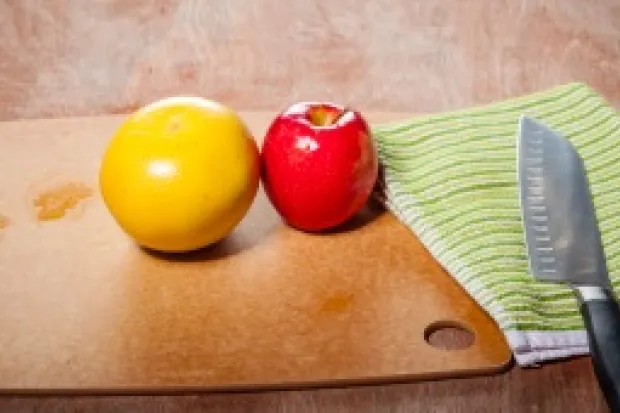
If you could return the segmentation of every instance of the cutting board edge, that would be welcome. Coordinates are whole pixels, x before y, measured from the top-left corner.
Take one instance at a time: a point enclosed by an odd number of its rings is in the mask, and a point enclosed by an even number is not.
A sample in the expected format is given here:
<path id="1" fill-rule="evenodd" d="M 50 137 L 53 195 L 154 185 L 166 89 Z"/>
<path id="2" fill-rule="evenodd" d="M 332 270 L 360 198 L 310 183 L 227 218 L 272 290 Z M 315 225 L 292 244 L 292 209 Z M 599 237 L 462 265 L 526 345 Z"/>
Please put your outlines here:
<path id="1" fill-rule="evenodd" d="M 423 373 L 376 376 L 372 377 L 346 378 L 332 378 L 308 381 L 290 381 L 279 383 L 274 382 L 264 383 L 233 383 L 226 385 L 200 385 L 140 386 L 96 387 L 72 388 L 67 387 L 49 388 L 0 388 L 0 396 L 95 396 L 150 395 L 174 395 L 192 393 L 247 393 L 273 391 L 281 391 L 342 388 L 347 387 L 358 387 L 382 385 L 411 384 L 425 382 L 492 376 L 506 373 L 514 367 L 514 359 L 512 352 L 508 352 L 508 356 L 503 363 L 477 369 L 464 368 L 455 370 L 451 372 L 439 371 Z"/>

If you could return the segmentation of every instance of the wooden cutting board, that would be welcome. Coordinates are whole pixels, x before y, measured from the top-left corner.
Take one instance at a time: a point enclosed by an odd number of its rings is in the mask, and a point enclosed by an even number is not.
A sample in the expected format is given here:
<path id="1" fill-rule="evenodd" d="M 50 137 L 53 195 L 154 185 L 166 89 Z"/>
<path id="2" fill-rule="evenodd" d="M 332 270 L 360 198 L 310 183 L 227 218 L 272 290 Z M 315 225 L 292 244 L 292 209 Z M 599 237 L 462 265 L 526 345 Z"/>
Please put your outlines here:
<path id="1" fill-rule="evenodd" d="M 282 387 L 451 377 L 498 372 L 508 366 L 512 355 L 496 325 L 432 258 L 414 236 L 389 213 L 370 207 L 341 231 L 320 235 L 306 234 L 284 226 L 261 191 L 247 217 L 231 236 L 215 247 L 180 258 L 152 255 L 136 247 L 120 230 L 105 209 L 97 189 L 98 164 L 106 143 L 124 117 L 108 117 L 0 122 L 0 390 L 7 392 L 53 392 L 62 391 L 129 392 Z M 473 344 L 464 349 L 447 350 L 433 346 L 425 339 L 433 329 L 448 325 L 460 326 L 474 334 Z M 260 143 L 273 113 L 241 113 Z M 397 120 L 408 114 L 369 113 L 370 122 Z"/>

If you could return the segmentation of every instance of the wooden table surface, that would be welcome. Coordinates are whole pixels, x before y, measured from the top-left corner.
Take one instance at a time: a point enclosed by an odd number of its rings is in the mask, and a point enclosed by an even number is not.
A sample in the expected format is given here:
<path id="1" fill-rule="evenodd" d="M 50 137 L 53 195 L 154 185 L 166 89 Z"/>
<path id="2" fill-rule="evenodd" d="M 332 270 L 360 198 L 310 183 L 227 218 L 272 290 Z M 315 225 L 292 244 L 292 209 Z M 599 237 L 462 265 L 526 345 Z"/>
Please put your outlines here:
<path id="1" fill-rule="evenodd" d="M 109 0 L 85 3 L 56 0 L 44 2 L 0 1 L 0 119 L 8 119 L 126 112 L 159 97 L 172 94 L 200 94 L 246 110 L 276 110 L 296 100 L 329 99 L 356 106 L 362 110 L 437 112 L 488 102 L 576 80 L 586 81 L 614 104 L 620 107 L 620 4 L 615 0 L 497 0 L 493 1 L 419 0 L 322 1 L 318 0 L 235 0 L 212 2 L 193 0 L 155 0 L 140 2 Z M 256 393 L 94 397 L 1 397 L 0 411 L 92 411 L 335 412 L 606 412 L 587 357 L 577 360 L 552 363 L 538 369 L 525 370 L 517 368 L 493 377 L 350 388 Z"/>

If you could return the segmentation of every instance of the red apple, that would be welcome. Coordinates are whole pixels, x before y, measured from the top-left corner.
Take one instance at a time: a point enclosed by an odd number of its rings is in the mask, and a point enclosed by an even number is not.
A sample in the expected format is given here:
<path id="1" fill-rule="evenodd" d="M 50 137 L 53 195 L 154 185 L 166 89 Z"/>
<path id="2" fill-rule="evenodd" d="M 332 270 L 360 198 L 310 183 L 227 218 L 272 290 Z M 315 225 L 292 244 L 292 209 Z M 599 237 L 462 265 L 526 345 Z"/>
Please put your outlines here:
<path id="1" fill-rule="evenodd" d="M 266 194 L 277 211 L 289 225 L 305 231 L 321 231 L 341 225 L 357 214 L 369 199 L 378 175 L 378 157 L 369 126 L 360 113 L 333 103 L 301 102 L 291 106 L 276 117 L 268 129 L 261 150 L 262 174 Z"/>

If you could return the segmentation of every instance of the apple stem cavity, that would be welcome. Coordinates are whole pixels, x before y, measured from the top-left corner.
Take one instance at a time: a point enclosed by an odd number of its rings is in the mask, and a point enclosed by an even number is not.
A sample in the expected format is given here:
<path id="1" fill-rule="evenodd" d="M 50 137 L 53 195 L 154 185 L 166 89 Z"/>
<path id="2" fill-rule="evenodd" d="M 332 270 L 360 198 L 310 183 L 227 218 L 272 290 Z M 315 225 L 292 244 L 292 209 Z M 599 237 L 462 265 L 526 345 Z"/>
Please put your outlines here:
<path id="1" fill-rule="evenodd" d="M 322 106 L 309 110 L 308 119 L 314 126 L 323 127 L 328 127 L 334 125 L 343 116 L 345 112 L 339 109 Z"/>

